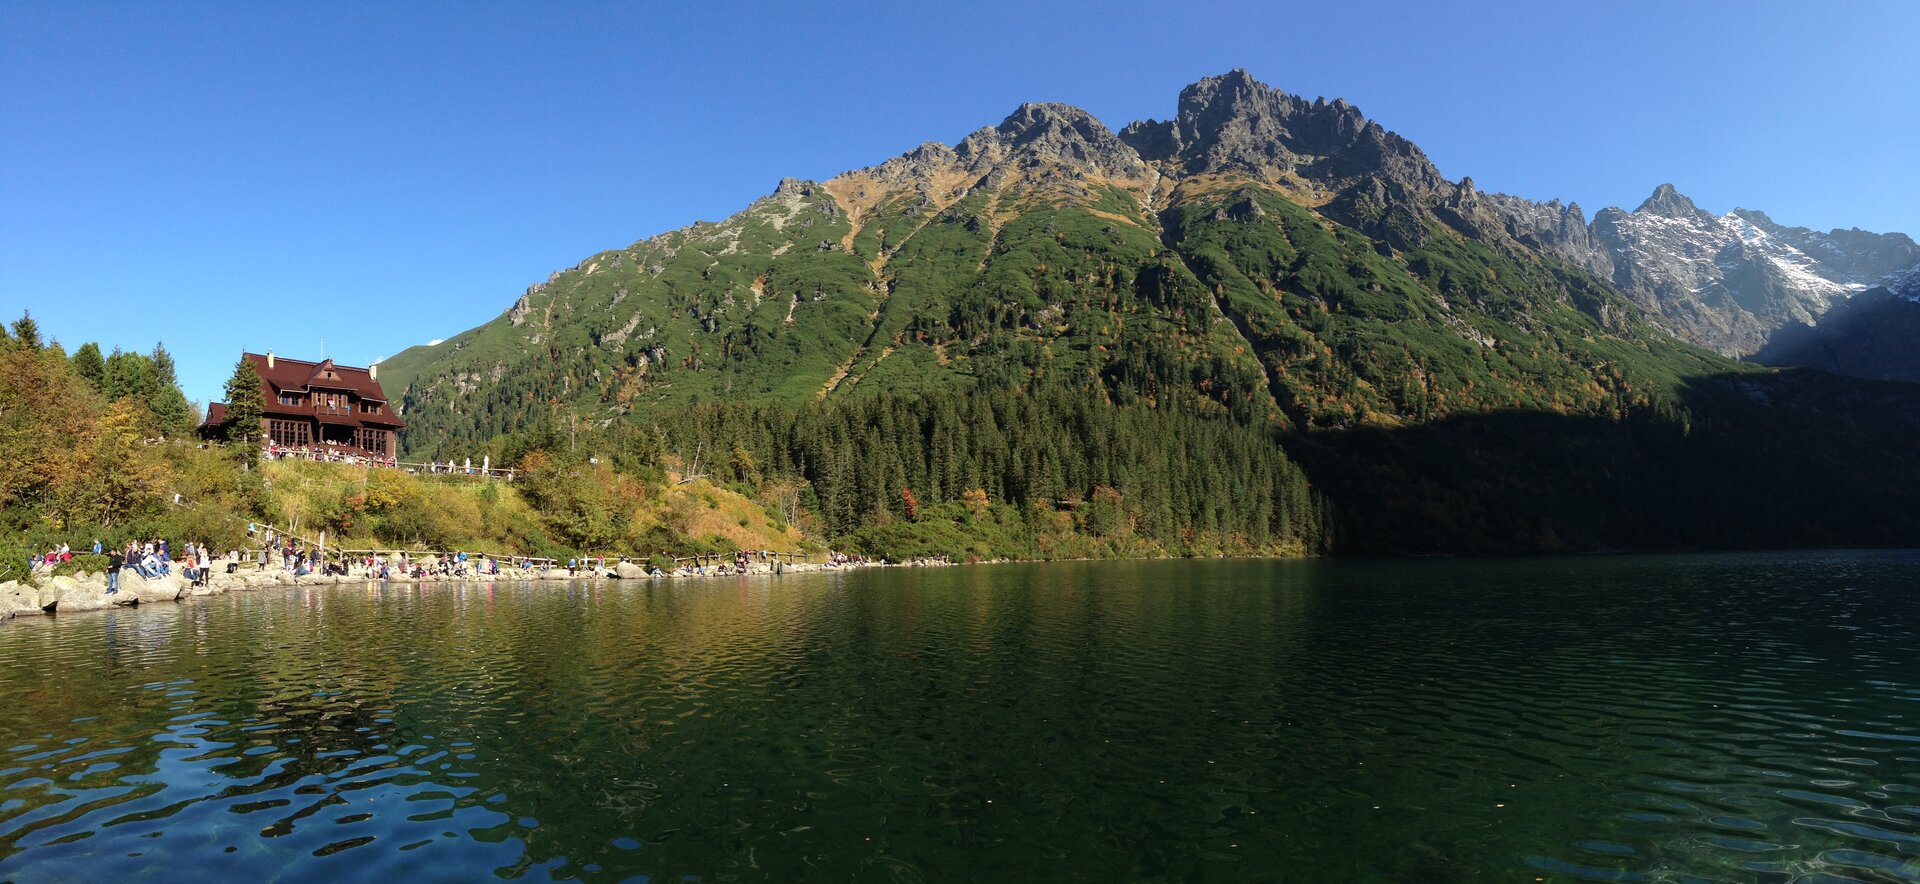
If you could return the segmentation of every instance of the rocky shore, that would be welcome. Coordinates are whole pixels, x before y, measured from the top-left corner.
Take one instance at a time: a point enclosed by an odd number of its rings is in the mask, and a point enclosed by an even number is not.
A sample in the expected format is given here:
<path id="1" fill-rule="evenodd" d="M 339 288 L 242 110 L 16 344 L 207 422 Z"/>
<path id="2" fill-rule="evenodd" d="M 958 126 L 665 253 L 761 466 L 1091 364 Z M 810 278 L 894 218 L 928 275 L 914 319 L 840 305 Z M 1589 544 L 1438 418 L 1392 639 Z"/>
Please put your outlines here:
<path id="1" fill-rule="evenodd" d="M 496 575 L 445 575 L 370 577 L 364 574 L 334 575 L 313 574 L 296 576 L 278 567 L 261 569 L 250 562 L 244 563 L 233 573 L 224 573 L 228 560 L 219 560 L 204 585 L 192 585 L 177 572 L 157 578 L 145 578 L 131 568 L 121 570 L 119 593 L 107 594 L 106 574 L 87 572 L 48 578 L 35 585 L 12 582 L 0 583 L 0 621 L 20 617 L 105 610 L 112 608 L 181 601 L 189 598 L 297 586 L 363 585 L 374 582 L 394 584 L 551 580 L 668 580 L 742 576 L 738 570 L 680 568 L 655 575 L 635 563 L 625 562 L 609 568 L 582 568 L 570 574 L 562 567 L 542 572 L 516 569 Z M 747 568 L 746 575 L 820 573 L 873 567 L 946 566 L 948 562 L 928 560 L 897 565 L 876 563 L 815 564 L 809 563 L 780 564 L 752 563 Z"/>

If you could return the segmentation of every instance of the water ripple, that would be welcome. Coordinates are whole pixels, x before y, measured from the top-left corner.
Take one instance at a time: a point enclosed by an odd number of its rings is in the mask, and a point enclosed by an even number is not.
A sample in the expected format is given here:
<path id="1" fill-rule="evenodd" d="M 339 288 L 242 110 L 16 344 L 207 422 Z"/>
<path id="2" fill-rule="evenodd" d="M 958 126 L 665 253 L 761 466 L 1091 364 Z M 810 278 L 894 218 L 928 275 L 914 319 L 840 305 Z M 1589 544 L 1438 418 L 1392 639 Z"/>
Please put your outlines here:
<path id="1" fill-rule="evenodd" d="M 1423 563 L 1121 563 L 899 571 L 669 584 L 479 584 L 313 588 L 5 624 L 0 636 L 0 880 L 169 873 L 223 878 L 589 878 L 1128 880 L 1262 877 L 1293 869 L 1319 880 L 1920 880 L 1920 681 L 1916 681 L 1918 555 L 1812 555 Z"/>

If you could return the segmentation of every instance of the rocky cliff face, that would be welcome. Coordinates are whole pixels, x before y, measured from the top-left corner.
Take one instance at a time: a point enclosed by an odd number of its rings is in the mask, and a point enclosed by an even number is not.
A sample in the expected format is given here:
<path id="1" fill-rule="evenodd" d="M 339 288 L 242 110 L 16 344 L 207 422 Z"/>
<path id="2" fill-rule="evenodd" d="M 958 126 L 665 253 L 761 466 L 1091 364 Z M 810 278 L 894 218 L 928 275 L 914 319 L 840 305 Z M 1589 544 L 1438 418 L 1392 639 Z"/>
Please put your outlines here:
<path id="1" fill-rule="evenodd" d="M 1748 356 L 1761 351 L 1775 333 L 1789 326 L 1815 326 L 1834 305 L 1920 265 L 1920 248 L 1904 234 L 1877 234 L 1856 230 L 1821 232 L 1779 226 L 1761 212 L 1739 209 L 1719 217 L 1702 210 L 1670 184 L 1663 184 L 1632 213 L 1609 207 L 1596 215 L 1592 228 L 1593 239 L 1611 255 L 1614 284 L 1677 335 L 1731 356 Z"/>
<path id="2" fill-rule="evenodd" d="M 1258 82 L 1241 69 L 1203 80 L 1182 90 L 1174 120 L 1134 122 L 1121 131 L 1120 137 L 1169 178 L 1244 177 L 1289 191 L 1297 201 L 1317 207 L 1323 214 L 1397 248 L 1414 248 L 1428 239 L 1424 221 L 1432 217 L 1435 206 L 1454 197 L 1457 187 L 1446 180 L 1414 143 L 1365 118 L 1359 109 L 1341 99 L 1308 101 Z"/>
<path id="3" fill-rule="evenodd" d="M 1850 376 L 1920 383 L 1920 287 L 1920 266 L 1888 278 L 1885 284 L 1867 290 L 1838 303 L 1814 325 L 1797 323 L 1780 329 L 1754 359 L 1767 364 L 1807 366 Z"/>

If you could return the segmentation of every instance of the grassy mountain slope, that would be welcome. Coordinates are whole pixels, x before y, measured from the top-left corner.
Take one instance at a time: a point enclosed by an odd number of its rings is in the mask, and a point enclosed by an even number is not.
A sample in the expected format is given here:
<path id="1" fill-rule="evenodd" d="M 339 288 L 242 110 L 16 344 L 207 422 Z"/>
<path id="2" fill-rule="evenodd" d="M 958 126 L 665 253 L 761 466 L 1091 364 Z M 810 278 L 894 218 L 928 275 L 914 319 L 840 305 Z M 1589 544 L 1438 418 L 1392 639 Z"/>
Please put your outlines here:
<path id="1" fill-rule="evenodd" d="M 1159 409 L 1258 430 L 1277 462 L 1298 459 L 1331 503 L 1343 549 L 1547 549 L 1616 546 L 1920 540 L 1919 489 L 1907 474 L 1917 398 L 1911 389 L 1856 387 L 1738 364 L 1659 332 L 1613 286 L 1550 249 L 1531 247 L 1501 232 L 1500 203 L 1443 180 L 1416 148 L 1340 103 L 1306 103 L 1232 74 L 1189 87 L 1178 122 L 1134 125 L 1119 137 L 1075 108 L 1033 104 L 951 148 L 939 144 L 818 184 L 790 180 L 740 213 L 594 256 L 531 290 L 500 318 L 437 346 L 403 352 L 381 368 L 406 405 L 408 450 L 423 456 L 473 449 L 537 426 L 649 427 L 681 454 L 727 432 L 687 418 L 702 409 L 748 404 L 795 411 L 793 418 L 764 418 L 739 450 L 808 483 L 822 501 L 859 498 L 828 518 L 837 534 L 884 525 L 899 515 L 899 493 L 794 454 L 815 442 L 805 427 L 867 400 L 941 409 L 950 399 L 1067 390 L 1105 407 Z M 1762 532 L 1717 528 L 1722 509 L 1745 499 L 1748 518 L 1823 497 L 1818 488 L 1857 488 L 1866 518 Z M 860 468 L 884 471 L 891 457 L 922 494 L 934 469 L 924 444 L 893 441 Z M 1101 487 L 1089 477 L 1072 486 L 1015 492 L 1016 503 L 1074 511 Z M 1623 530 L 1636 501 L 1669 501 L 1670 531 Z M 1161 444 L 1155 476 L 1175 476 L 1207 456 Z M 1812 484 L 1776 498 L 1746 494 L 1789 469 Z M 1175 530 L 1192 537 L 1202 510 L 1185 509 Z M 980 485 L 1020 487 L 1005 464 Z M 937 487 L 928 503 L 956 502 L 955 488 Z M 1470 516 L 1435 530 L 1444 512 Z"/>

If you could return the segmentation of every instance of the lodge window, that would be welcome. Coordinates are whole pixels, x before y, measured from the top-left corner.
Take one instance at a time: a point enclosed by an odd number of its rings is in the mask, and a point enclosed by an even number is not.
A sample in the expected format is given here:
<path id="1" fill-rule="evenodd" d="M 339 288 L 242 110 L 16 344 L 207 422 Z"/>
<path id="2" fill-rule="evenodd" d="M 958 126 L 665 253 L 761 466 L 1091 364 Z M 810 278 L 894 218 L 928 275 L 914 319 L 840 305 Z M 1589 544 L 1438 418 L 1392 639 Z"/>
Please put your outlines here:
<path id="1" fill-rule="evenodd" d="M 272 442 L 282 447 L 296 448 L 310 445 L 311 438 L 309 425 L 305 421 L 268 420 L 268 434 Z"/>
<path id="2" fill-rule="evenodd" d="M 356 430 L 356 446 L 373 454 L 383 455 L 387 454 L 386 441 L 386 431 L 378 430 L 361 428 Z"/>
<path id="3" fill-rule="evenodd" d="M 283 392 L 279 394 L 279 404 L 292 406 L 300 404 L 300 395 L 293 393 Z"/>
<path id="4" fill-rule="evenodd" d="M 380 406 L 372 403 L 363 401 L 360 405 L 360 410 L 362 413 L 377 414 L 381 411 Z"/>

